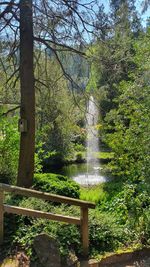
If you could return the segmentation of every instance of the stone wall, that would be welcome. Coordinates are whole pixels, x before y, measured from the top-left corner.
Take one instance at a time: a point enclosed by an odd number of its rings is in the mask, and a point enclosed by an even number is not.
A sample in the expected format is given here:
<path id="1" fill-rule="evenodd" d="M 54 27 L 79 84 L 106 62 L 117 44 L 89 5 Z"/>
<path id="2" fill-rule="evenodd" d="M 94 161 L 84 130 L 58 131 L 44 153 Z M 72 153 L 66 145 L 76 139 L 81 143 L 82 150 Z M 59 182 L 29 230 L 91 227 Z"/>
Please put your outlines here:
<path id="1" fill-rule="evenodd" d="M 115 254 L 107 257 L 99 261 L 94 260 L 84 261 L 80 263 L 80 267 L 150 267 L 150 249 L 145 249 L 137 251 L 126 253 L 119 254 Z"/>

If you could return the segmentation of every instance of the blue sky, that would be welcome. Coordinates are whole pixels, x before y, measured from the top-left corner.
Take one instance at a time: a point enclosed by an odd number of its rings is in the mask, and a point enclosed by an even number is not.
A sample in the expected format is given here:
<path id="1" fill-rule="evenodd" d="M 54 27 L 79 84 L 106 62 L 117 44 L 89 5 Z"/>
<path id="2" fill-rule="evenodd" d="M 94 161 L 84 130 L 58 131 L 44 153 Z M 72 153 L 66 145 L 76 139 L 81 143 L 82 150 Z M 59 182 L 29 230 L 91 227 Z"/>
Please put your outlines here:
<path id="1" fill-rule="evenodd" d="M 142 23 L 144 27 L 146 25 L 146 21 L 149 16 L 150 18 L 150 6 L 147 11 L 144 15 L 141 15 L 142 18 Z M 141 14 L 142 8 L 142 4 L 143 0 L 137 0 L 136 3 L 137 11 Z M 101 3 L 103 3 L 105 8 L 105 11 L 108 12 L 109 12 L 109 0 L 102 0 Z"/>

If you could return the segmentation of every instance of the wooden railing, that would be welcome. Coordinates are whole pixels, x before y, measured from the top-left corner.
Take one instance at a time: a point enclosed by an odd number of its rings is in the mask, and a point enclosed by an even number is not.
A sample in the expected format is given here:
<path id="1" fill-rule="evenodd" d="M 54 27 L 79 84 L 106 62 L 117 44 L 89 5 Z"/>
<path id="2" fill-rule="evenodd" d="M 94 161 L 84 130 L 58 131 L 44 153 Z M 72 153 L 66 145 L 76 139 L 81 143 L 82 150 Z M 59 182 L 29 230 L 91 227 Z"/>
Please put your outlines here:
<path id="1" fill-rule="evenodd" d="M 88 209 L 90 208 L 94 209 L 95 208 L 95 204 L 90 202 L 80 200 L 62 196 L 58 195 L 41 192 L 34 190 L 4 184 L 0 183 L 0 244 L 4 243 L 3 242 L 4 230 L 4 213 L 9 213 L 28 216 L 47 219 L 72 224 L 76 224 L 81 226 L 82 245 L 83 249 L 83 256 L 86 257 L 88 256 L 89 243 L 88 222 Z M 12 206 L 4 204 L 4 192 L 8 192 L 19 195 L 23 195 L 23 196 L 39 198 L 44 200 L 62 203 L 78 206 L 80 207 L 81 213 L 80 218 L 49 213 L 20 207 Z"/>

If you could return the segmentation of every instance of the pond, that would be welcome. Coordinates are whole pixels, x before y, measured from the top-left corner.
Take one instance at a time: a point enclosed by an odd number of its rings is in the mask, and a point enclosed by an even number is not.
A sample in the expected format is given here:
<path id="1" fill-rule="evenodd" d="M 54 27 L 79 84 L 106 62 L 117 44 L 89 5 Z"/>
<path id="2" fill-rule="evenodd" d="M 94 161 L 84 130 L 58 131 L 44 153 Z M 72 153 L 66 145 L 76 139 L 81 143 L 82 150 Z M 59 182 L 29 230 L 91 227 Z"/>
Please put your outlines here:
<path id="1" fill-rule="evenodd" d="M 88 168 L 86 163 L 82 163 L 80 164 L 72 164 L 65 166 L 64 166 L 56 171 L 56 169 L 54 170 L 53 171 L 58 173 L 69 177 L 76 181 L 78 183 L 82 185 L 86 185 L 86 186 L 90 185 L 94 185 L 100 183 L 108 181 L 109 178 L 105 176 L 105 172 L 103 167 L 97 166 L 93 167 L 92 163 L 88 165 Z"/>

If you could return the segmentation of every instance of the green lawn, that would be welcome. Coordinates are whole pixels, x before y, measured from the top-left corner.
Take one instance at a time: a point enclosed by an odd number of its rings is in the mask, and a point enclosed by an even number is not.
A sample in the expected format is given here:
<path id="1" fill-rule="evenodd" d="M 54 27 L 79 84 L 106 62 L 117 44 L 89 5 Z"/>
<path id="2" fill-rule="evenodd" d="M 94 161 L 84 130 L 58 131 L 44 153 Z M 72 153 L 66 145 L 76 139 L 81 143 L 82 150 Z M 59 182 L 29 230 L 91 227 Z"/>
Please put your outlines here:
<path id="1" fill-rule="evenodd" d="M 114 157 L 114 153 L 112 152 L 96 152 L 95 154 L 98 159 L 113 159 Z"/>
<path id="2" fill-rule="evenodd" d="M 106 199 L 107 195 L 107 191 L 106 193 L 103 188 L 103 184 L 98 184 L 100 185 L 89 187 L 81 187 L 80 190 L 80 199 L 88 201 L 92 201 L 93 202 L 98 203 L 103 200 Z"/>
<path id="3" fill-rule="evenodd" d="M 114 153 L 112 152 L 95 152 L 95 154 L 96 158 L 101 159 L 113 159 L 114 157 Z M 84 158 L 85 160 L 86 156 L 86 152 L 81 152 L 82 158 Z"/>

